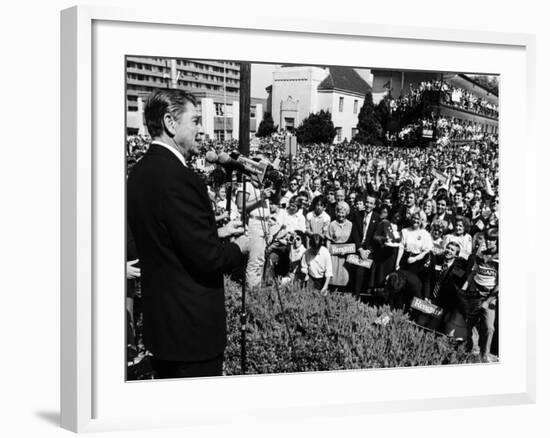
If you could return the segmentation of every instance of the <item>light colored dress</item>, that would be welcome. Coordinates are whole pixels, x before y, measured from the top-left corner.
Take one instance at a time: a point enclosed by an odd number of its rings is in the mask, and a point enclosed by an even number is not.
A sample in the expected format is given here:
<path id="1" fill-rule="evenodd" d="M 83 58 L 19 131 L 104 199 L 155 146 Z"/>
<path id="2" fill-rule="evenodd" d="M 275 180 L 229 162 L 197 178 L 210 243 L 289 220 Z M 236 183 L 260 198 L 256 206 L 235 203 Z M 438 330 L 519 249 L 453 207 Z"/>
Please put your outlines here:
<path id="1" fill-rule="evenodd" d="M 327 236 L 329 240 L 328 245 L 330 251 L 330 243 L 347 243 L 350 237 L 352 228 L 352 222 L 346 219 L 341 223 L 336 220 L 332 221 L 328 227 Z M 346 255 L 331 255 L 333 271 L 333 276 L 330 282 L 331 285 L 338 286 L 347 286 L 349 282 L 349 273 L 345 265 L 346 259 Z"/>

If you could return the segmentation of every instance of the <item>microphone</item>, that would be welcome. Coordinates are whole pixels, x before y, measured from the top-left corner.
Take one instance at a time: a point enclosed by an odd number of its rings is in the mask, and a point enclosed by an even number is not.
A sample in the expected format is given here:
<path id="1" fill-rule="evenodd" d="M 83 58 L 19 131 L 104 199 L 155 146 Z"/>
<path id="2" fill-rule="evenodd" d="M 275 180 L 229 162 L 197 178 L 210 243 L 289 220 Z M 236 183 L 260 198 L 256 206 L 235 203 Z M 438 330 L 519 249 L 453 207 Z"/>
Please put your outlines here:
<path id="1" fill-rule="evenodd" d="M 248 176 L 254 176 L 258 175 L 258 171 L 256 168 L 248 166 L 246 162 L 243 163 L 243 157 L 239 157 L 239 159 L 234 159 L 229 155 L 227 153 L 223 152 L 218 155 L 213 151 L 208 151 L 206 155 L 206 159 L 209 163 L 221 165 L 225 170 L 230 172 L 235 171 L 242 173 Z"/>

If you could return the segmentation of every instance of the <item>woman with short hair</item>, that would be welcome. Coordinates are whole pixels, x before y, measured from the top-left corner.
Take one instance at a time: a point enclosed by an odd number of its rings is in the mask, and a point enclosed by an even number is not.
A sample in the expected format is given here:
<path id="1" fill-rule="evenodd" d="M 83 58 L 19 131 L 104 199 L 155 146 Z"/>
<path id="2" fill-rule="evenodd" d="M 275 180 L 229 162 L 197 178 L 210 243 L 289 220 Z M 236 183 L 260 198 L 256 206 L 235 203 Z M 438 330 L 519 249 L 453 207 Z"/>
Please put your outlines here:
<path id="1" fill-rule="evenodd" d="M 411 216 L 411 225 L 402 230 L 402 239 L 398 251 L 396 263 L 396 269 L 402 268 L 407 270 L 416 274 L 421 274 L 425 269 L 426 258 L 433 247 L 433 241 L 431 236 L 422 226 L 421 214 L 417 212 Z"/>
<path id="2" fill-rule="evenodd" d="M 319 290 L 325 296 L 328 292 L 328 285 L 333 274 L 332 269 L 332 263 L 329 251 L 323 244 L 323 238 L 318 234 L 313 234 L 309 239 L 309 248 L 304 254 L 301 261 L 301 272 L 305 275 L 308 288 L 315 290 Z"/>
<path id="3" fill-rule="evenodd" d="M 332 244 L 341 244 L 349 242 L 353 223 L 346 218 L 349 214 L 350 208 L 346 202 L 342 201 L 337 203 L 336 208 L 336 219 L 330 223 L 327 233 L 328 246 L 329 252 Z M 344 287 L 348 285 L 349 279 L 349 273 L 345 266 L 346 258 L 346 254 L 342 254 L 340 255 L 332 255 L 331 258 L 333 269 L 333 276 L 330 282 L 331 285 L 335 286 Z"/>

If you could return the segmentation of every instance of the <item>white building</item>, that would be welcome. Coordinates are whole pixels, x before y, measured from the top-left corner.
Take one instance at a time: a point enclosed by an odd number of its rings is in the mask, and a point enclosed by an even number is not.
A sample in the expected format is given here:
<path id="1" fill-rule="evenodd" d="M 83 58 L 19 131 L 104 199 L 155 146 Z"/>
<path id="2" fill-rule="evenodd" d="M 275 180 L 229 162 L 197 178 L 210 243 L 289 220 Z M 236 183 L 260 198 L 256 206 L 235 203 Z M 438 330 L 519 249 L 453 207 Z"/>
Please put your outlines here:
<path id="1" fill-rule="evenodd" d="M 268 105 L 271 109 L 274 122 L 281 129 L 290 129 L 298 127 L 304 119 L 312 113 L 316 113 L 321 110 L 330 111 L 337 134 L 334 141 L 339 142 L 345 139 L 351 140 L 355 134 L 358 116 L 366 93 L 372 89 L 369 85 L 354 69 L 346 67 L 330 67 L 326 68 L 307 66 L 284 66 L 273 73 L 273 84 L 267 90 L 270 95 L 268 99 Z"/>

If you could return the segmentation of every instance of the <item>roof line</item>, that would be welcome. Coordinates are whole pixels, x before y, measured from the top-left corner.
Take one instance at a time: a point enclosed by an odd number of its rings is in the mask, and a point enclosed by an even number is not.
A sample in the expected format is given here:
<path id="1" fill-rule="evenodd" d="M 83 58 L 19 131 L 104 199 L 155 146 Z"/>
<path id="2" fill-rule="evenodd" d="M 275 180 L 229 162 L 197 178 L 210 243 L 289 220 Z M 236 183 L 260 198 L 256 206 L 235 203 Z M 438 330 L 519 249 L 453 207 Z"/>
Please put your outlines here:
<path id="1" fill-rule="evenodd" d="M 472 83 L 486 91 L 492 94 L 496 97 L 498 97 L 498 94 L 493 91 L 493 89 L 490 89 L 481 84 L 473 79 L 462 73 L 459 73 L 458 76 Z"/>

